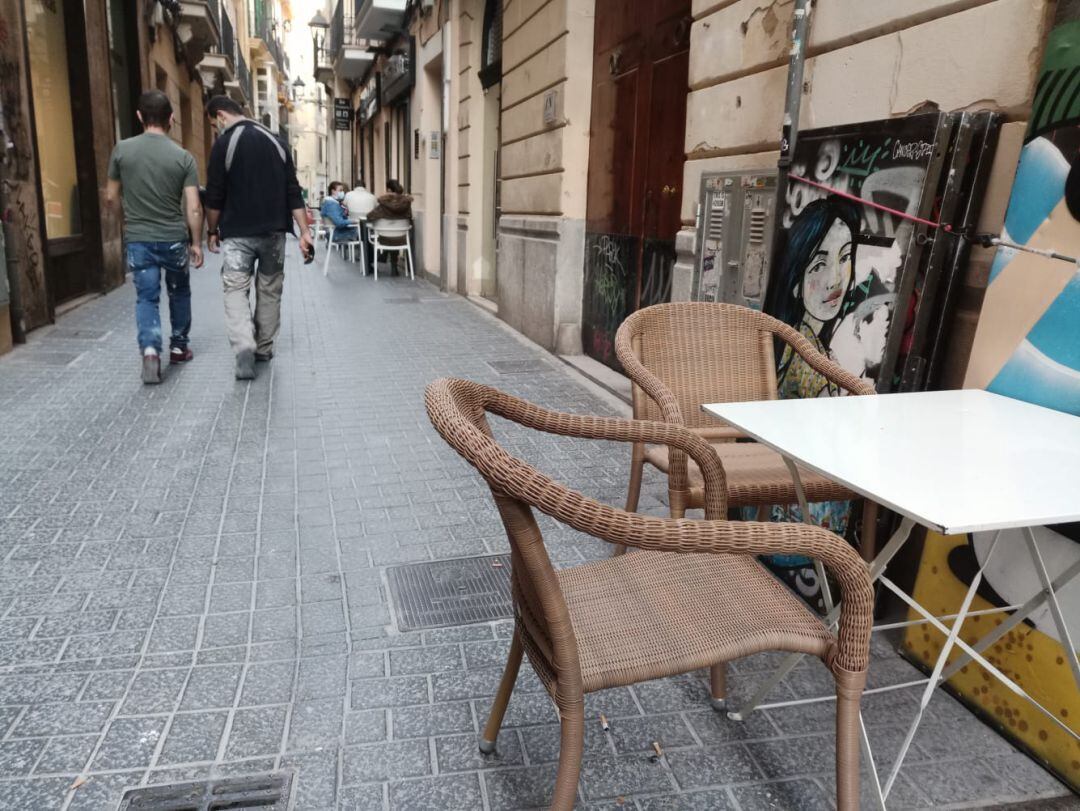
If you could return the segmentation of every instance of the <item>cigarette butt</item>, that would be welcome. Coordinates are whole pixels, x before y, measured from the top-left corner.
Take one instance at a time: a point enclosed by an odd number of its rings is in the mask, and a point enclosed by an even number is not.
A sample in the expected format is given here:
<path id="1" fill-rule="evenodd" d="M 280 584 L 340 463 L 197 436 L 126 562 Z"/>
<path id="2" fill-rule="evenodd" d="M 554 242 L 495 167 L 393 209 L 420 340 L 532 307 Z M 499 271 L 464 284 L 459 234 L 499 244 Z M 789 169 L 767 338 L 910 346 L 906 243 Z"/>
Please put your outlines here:
<path id="1" fill-rule="evenodd" d="M 504 564 L 499 560 L 493 560 L 491 566 L 492 564 L 492 568 L 498 569 L 503 568 Z"/>
<path id="2" fill-rule="evenodd" d="M 649 757 L 654 763 L 664 756 L 664 752 L 658 741 L 652 742 L 652 747 L 655 753 L 656 754 Z"/>
<path id="3" fill-rule="evenodd" d="M 608 720 L 605 715 L 601 712 L 600 718 L 602 729 L 606 732 L 610 730 L 610 726 Z"/>

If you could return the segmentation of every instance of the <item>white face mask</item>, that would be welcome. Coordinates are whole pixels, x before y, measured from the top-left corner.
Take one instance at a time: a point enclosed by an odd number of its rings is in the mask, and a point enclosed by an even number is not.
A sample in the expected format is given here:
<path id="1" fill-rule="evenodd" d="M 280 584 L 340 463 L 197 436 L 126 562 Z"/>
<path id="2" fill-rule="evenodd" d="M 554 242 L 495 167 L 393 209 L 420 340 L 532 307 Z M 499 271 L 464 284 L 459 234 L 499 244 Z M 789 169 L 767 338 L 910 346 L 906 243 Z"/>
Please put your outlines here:
<path id="1" fill-rule="evenodd" d="M 335 199 L 339 201 L 343 200 L 345 196 L 344 192 L 338 191 L 333 195 Z"/>

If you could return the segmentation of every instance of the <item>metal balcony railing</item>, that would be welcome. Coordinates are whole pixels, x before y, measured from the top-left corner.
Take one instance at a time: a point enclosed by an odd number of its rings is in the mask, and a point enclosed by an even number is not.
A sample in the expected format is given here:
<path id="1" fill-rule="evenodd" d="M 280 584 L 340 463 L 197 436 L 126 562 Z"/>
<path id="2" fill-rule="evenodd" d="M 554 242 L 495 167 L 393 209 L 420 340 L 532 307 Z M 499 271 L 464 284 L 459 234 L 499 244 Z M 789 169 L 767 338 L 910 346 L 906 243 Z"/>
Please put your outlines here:
<path id="1" fill-rule="evenodd" d="M 327 49 L 332 61 L 337 55 L 343 46 L 354 46 L 363 44 L 356 34 L 355 25 L 355 16 L 351 13 L 345 13 L 345 0 L 340 0 L 337 4 L 332 18 Z"/>
<path id="2" fill-rule="evenodd" d="M 221 41 L 217 52 L 235 59 L 236 53 L 236 44 L 234 31 L 232 23 L 229 18 L 228 14 L 221 14 L 220 25 L 221 37 Z"/>
<path id="3" fill-rule="evenodd" d="M 254 98 L 253 92 L 252 77 L 246 61 L 241 53 L 237 51 L 236 58 L 237 80 L 241 87 L 249 104 Z"/>

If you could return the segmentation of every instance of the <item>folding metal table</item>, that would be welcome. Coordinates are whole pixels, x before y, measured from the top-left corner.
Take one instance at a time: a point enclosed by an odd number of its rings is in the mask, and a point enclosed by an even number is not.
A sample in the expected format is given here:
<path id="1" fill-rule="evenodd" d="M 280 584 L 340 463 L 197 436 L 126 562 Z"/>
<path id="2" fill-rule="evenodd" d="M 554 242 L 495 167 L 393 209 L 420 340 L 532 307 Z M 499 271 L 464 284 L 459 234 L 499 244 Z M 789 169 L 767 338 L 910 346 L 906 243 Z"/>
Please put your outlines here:
<path id="1" fill-rule="evenodd" d="M 864 727 L 863 744 L 882 809 L 935 688 L 973 659 L 1012 691 L 1032 703 L 1078 741 L 1080 735 L 984 658 L 981 652 L 1047 602 L 1079 690 L 1080 662 L 1056 594 L 1080 573 L 1080 560 L 1051 580 L 1032 527 L 1080 520 L 1080 418 L 980 390 L 960 390 L 866 396 L 708 404 L 701 409 L 781 454 L 791 471 L 804 517 L 810 519 L 797 466 L 817 472 L 896 512 L 903 520 L 870 566 L 871 576 L 898 596 L 923 619 L 901 624 L 930 623 L 947 637 L 929 678 L 885 689 L 925 685 L 919 708 L 884 787 L 879 782 Z M 994 531 L 993 540 L 955 616 L 937 618 L 885 576 L 887 566 L 908 539 L 916 523 L 946 535 Z M 969 608 L 1002 532 L 1021 528 L 1042 589 L 1022 604 L 972 613 Z M 1012 616 L 972 646 L 958 635 L 968 615 L 1012 611 Z M 732 718 L 740 721 L 756 708 L 793 703 L 760 704 L 766 696 L 802 657 L 794 653 Z M 830 625 L 840 616 L 822 576 Z M 963 651 L 960 660 L 945 667 L 953 647 Z M 940 620 L 953 619 L 951 629 Z"/>

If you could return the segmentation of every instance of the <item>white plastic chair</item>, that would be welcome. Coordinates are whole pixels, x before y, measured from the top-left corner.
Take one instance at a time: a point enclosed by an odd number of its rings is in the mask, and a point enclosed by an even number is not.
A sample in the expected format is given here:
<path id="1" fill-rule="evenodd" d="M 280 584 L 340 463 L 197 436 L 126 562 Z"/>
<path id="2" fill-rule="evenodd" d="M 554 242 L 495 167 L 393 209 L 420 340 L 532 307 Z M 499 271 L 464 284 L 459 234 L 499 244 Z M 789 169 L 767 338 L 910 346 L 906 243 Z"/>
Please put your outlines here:
<path id="1" fill-rule="evenodd" d="M 410 280 L 415 278 L 410 234 L 412 225 L 410 220 L 400 219 L 398 220 L 377 220 L 368 223 L 368 238 L 373 247 L 373 267 L 376 281 L 378 277 L 378 270 L 379 252 L 389 252 L 406 253 Z M 389 237 L 404 237 L 404 244 L 387 244 L 381 240 Z"/>
<path id="2" fill-rule="evenodd" d="M 329 237 L 331 226 L 327 221 L 323 219 L 320 213 L 317 209 L 310 209 L 314 223 L 313 226 L 314 242 L 317 243 L 322 238 Z"/>
<path id="3" fill-rule="evenodd" d="M 356 221 L 351 221 L 351 227 L 357 228 L 357 237 L 354 239 L 334 242 L 332 230 L 328 237 L 327 249 L 324 261 L 323 273 L 324 277 L 328 276 L 328 268 L 330 256 L 335 248 L 339 250 L 344 258 L 345 249 L 349 248 L 349 260 L 355 262 L 357 248 L 360 248 L 361 265 L 363 276 L 367 273 L 361 233 L 361 224 Z"/>

